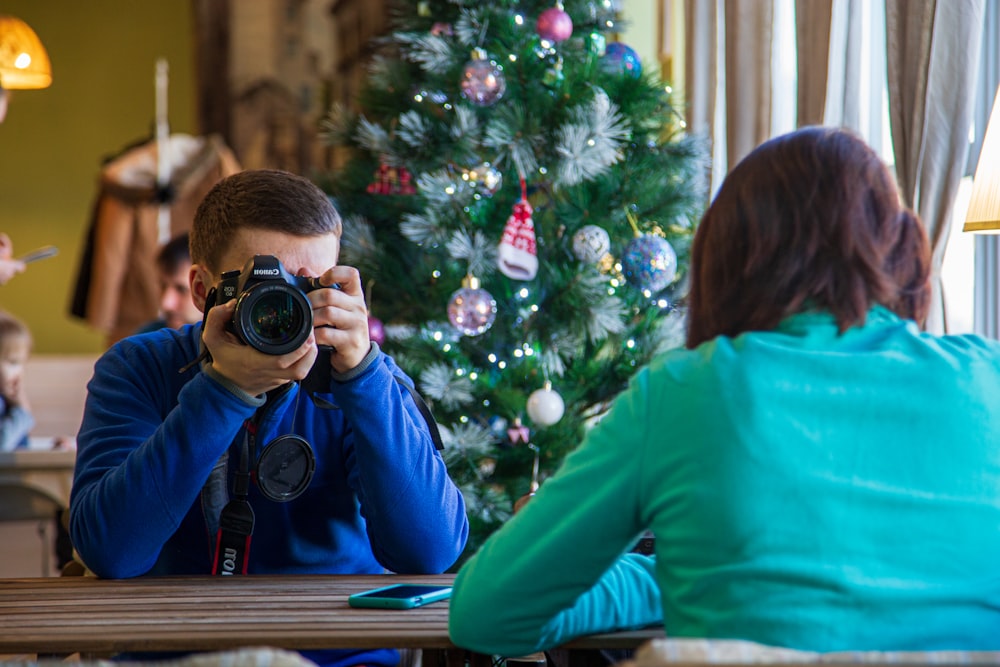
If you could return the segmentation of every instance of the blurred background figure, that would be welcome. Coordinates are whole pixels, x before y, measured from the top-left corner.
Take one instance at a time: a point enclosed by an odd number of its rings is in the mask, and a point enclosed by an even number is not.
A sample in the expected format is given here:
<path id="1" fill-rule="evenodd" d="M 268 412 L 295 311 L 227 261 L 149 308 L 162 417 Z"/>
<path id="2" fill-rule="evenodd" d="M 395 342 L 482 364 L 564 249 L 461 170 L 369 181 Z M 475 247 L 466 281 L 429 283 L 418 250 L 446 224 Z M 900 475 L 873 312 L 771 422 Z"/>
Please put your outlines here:
<path id="1" fill-rule="evenodd" d="M 21 261 L 13 258 L 13 247 L 10 237 L 5 233 L 0 233 L 0 285 L 5 284 L 15 275 L 25 270 L 25 264 Z"/>
<path id="2" fill-rule="evenodd" d="M 29 330 L 23 322 L 9 313 L 0 311 L 0 451 L 7 451 L 27 447 L 29 442 L 29 434 L 36 423 L 31 413 L 24 383 L 25 368 L 32 346 L 32 338 Z"/>
<path id="3" fill-rule="evenodd" d="M 143 333 L 166 327 L 179 328 L 185 324 L 200 322 L 203 315 L 195 306 L 191 297 L 189 282 L 189 272 L 191 265 L 188 233 L 182 233 L 172 239 L 162 247 L 157 256 L 156 261 L 160 289 L 159 318 L 150 322 L 139 329 L 136 333 Z"/>

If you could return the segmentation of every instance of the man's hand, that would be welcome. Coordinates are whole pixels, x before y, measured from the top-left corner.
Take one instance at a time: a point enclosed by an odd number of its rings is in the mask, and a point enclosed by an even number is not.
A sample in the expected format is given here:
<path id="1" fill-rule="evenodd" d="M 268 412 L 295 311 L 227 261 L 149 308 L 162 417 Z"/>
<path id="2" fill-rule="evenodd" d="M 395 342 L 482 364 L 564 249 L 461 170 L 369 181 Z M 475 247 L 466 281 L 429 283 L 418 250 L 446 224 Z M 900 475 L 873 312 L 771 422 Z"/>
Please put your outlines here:
<path id="1" fill-rule="evenodd" d="M 271 355 L 263 353 L 241 342 L 235 335 L 226 330 L 227 323 L 231 322 L 237 301 L 233 299 L 210 309 L 207 315 L 203 335 L 204 344 L 212 356 L 212 368 L 251 395 L 258 396 L 292 381 L 301 381 L 308 373 L 317 357 L 316 336 L 312 335 L 297 349 L 283 355 Z M 333 290 L 314 290 L 324 292 Z"/>
<path id="2" fill-rule="evenodd" d="M 344 373 L 354 369 L 362 362 L 371 349 L 368 325 L 368 312 L 362 288 L 360 275 L 356 268 L 345 266 L 335 266 L 324 273 L 320 278 L 320 284 L 327 286 L 339 283 L 340 289 L 318 289 L 308 293 L 313 309 L 316 343 L 332 347 L 331 365 L 336 372 Z"/>

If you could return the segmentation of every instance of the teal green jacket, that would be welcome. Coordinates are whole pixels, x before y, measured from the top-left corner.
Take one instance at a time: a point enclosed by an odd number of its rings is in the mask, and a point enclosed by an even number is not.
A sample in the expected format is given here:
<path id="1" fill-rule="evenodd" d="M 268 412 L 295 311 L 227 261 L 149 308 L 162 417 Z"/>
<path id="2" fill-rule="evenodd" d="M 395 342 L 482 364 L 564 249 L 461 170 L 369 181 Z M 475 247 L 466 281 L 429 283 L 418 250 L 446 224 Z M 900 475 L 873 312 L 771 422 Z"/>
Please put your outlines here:
<path id="1" fill-rule="evenodd" d="M 790 317 L 774 331 L 715 338 L 693 350 L 671 350 L 638 374 L 601 421 L 519 514 L 488 540 L 457 574 L 450 610 L 450 631 L 455 644 L 487 653 L 515 656 L 554 646 L 581 634 L 662 623 L 668 636 L 744 639 L 807 650 L 1000 649 L 1000 343 L 973 336 L 933 336 L 877 306 L 863 325 L 839 334 L 830 314 L 806 313 Z M 656 534 L 656 558 L 626 554 L 646 528 Z"/>

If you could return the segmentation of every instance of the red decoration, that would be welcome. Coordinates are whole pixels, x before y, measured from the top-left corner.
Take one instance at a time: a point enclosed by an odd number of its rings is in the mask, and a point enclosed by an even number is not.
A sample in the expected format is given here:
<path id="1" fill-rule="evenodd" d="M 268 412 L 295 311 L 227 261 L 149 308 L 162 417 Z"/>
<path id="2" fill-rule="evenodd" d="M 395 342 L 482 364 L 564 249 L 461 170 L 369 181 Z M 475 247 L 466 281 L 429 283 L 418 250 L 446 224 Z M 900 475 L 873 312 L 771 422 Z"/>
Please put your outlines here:
<path id="1" fill-rule="evenodd" d="M 406 168 L 393 166 L 383 162 L 376 171 L 374 176 L 375 180 L 366 187 L 369 194 L 392 195 L 397 194 L 406 195 L 415 194 L 416 190 L 412 184 L 412 176 Z"/>
<path id="2" fill-rule="evenodd" d="M 498 266 L 502 273 L 515 280 L 531 280 L 537 275 L 538 263 L 535 231 L 532 218 L 533 209 L 527 199 L 525 182 L 522 178 L 522 198 L 513 206 L 513 211 L 506 224 L 501 241 L 498 247 Z"/>

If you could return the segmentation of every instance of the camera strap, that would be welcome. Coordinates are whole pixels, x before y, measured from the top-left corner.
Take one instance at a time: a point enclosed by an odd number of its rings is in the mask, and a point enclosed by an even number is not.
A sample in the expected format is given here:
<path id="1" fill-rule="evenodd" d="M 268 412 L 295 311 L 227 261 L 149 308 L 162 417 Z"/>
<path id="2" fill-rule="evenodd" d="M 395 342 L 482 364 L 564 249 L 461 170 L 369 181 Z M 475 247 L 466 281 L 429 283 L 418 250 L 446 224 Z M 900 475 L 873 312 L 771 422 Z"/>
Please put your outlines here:
<path id="1" fill-rule="evenodd" d="M 233 497 L 224 507 L 220 515 L 212 575 L 247 575 L 250 544 L 254 526 L 254 513 L 248 501 L 250 478 L 250 456 L 256 435 L 257 423 L 255 418 L 246 420 L 239 468 L 235 475 Z"/>

